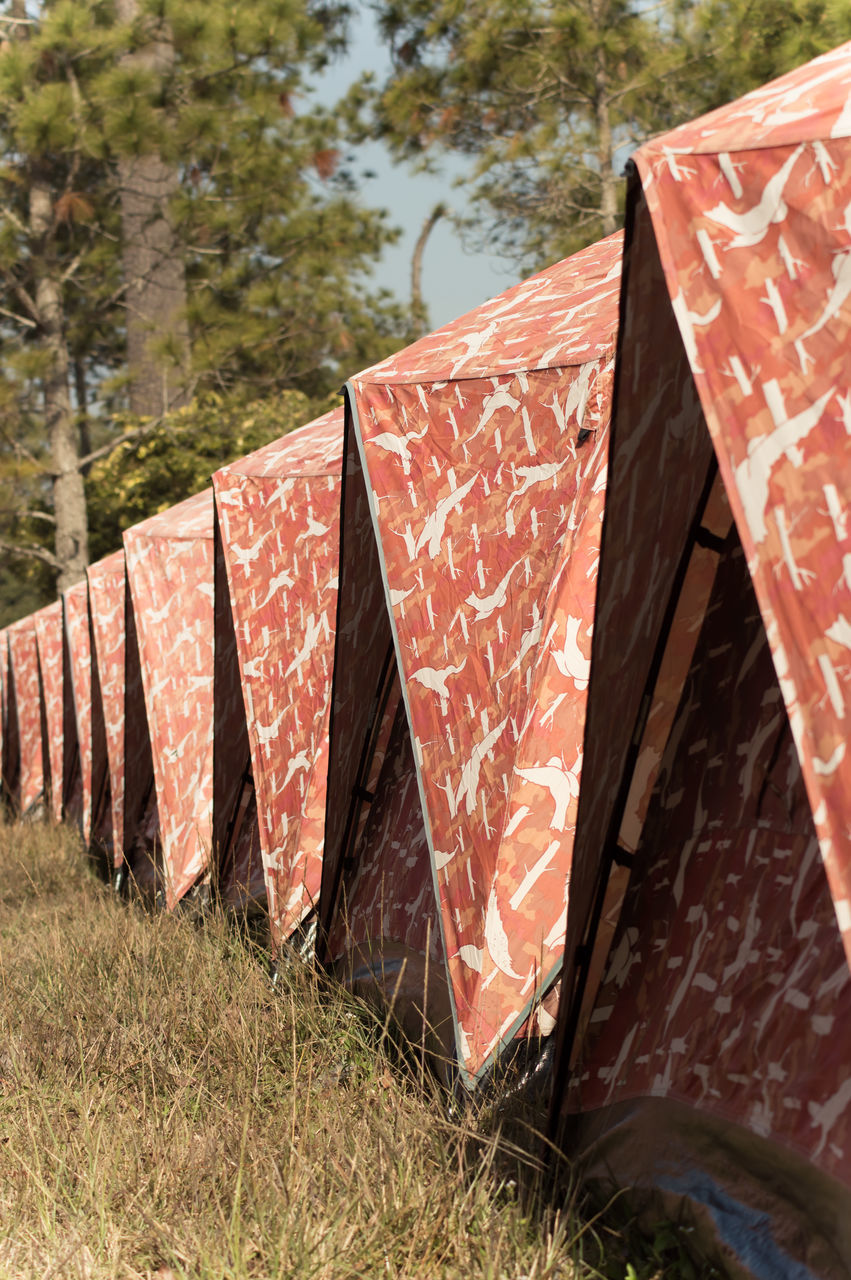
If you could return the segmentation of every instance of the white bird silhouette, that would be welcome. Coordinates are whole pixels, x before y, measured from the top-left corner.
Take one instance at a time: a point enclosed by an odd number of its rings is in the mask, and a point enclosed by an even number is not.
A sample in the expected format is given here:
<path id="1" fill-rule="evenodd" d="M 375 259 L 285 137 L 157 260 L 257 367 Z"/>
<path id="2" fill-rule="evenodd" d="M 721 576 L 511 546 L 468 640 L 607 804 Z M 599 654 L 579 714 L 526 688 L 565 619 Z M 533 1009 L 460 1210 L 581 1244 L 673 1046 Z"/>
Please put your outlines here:
<path id="1" fill-rule="evenodd" d="M 530 649 L 540 641 L 543 621 L 537 603 L 533 601 L 532 606 L 532 625 L 522 636 L 520 645 L 512 662 L 499 678 L 497 683 L 501 684 L 513 671 L 519 668 Z"/>
<path id="2" fill-rule="evenodd" d="M 329 531 L 330 525 L 326 526 L 317 521 L 313 515 L 309 514 L 307 520 L 306 527 L 302 533 L 300 533 L 296 539 L 296 543 L 310 537 L 321 537 Z"/>
<path id="3" fill-rule="evenodd" d="M 506 601 L 509 582 L 519 563 L 519 561 L 509 569 L 493 592 L 489 596 L 481 597 L 472 592 L 464 602 L 476 610 L 476 622 L 484 621 L 492 615 L 495 610 L 502 608 Z"/>
<path id="4" fill-rule="evenodd" d="M 684 294 L 681 290 L 672 301 L 672 308 L 676 317 L 690 365 L 695 372 L 702 372 L 695 334 L 695 327 L 704 327 L 714 322 L 720 314 L 723 300 L 719 298 L 704 314 L 689 310 Z"/>
<path id="5" fill-rule="evenodd" d="M 791 417 L 787 414 L 779 383 L 773 379 L 763 385 L 764 396 L 775 425 L 775 430 L 750 441 L 748 448 L 748 457 L 735 468 L 736 486 L 744 506 L 748 524 L 755 542 L 761 543 L 767 535 L 765 518 L 770 476 L 775 465 L 785 453 L 791 455 L 798 445 L 820 421 L 826 404 L 835 394 L 834 389 L 830 389 L 799 413 Z"/>
<path id="6" fill-rule="evenodd" d="M 801 144 L 787 159 L 783 166 L 766 184 L 759 202 L 745 213 L 736 213 L 723 203 L 708 211 L 708 216 L 736 234 L 730 244 L 731 249 L 751 247 L 761 242 L 771 224 L 783 221 L 789 210 L 782 197 L 783 190 L 794 166 L 805 149 Z"/>
<path id="7" fill-rule="evenodd" d="M 519 466 L 515 468 L 517 475 L 523 477 L 523 484 L 511 493 L 509 503 L 514 502 L 534 485 L 552 479 L 565 465 L 569 458 L 564 458 L 561 462 L 544 464 L 533 466 Z"/>
<path id="8" fill-rule="evenodd" d="M 422 440 L 427 431 L 427 426 L 419 435 L 412 432 L 398 436 L 390 432 L 383 432 L 371 438 L 368 442 L 370 447 L 377 446 L 397 456 L 401 462 L 404 474 L 409 476 L 412 462 L 412 455 L 408 446 L 412 442 Z"/>
<path id="9" fill-rule="evenodd" d="M 287 770 L 282 786 L 286 787 L 296 772 L 306 770 L 310 767 L 310 759 L 306 751 L 302 750 L 296 755 L 289 758 Z"/>
<path id="10" fill-rule="evenodd" d="M 835 642 L 851 650 L 851 623 L 845 618 L 844 614 L 839 614 L 836 620 L 826 631 L 826 636 Z"/>
<path id="11" fill-rule="evenodd" d="M 397 607 L 413 593 L 416 587 L 412 587 L 407 590 L 397 589 L 390 588 L 390 603 L 393 608 Z"/>
<path id="12" fill-rule="evenodd" d="M 234 543 L 230 548 L 231 555 L 244 569 L 249 564 L 258 559 L 262 545 L 268 535 L 268 532 L 261 535 L 251 546 L 244 548 Z"/>
<path id="13" fill-rule="evenodd" d="M 174 601 L 171 598 L 161 610 L 145 610 L 143 615 L 145 623 L 157 625 L 165 620 L 174 610 Z"/>
<path id="14" fill-rule="evenodd" d="M 579 784 L 574 772 L 568 770 L 560 758 L 554 755 L 544 766 L 535 766 L 523 769 L 515 766 L 515 773 L 526 780 L 549 791 L 554 804 L 554 813 L 549 826 L 551 830 L 564 831 L 571 798 L 579 795 Z"/>
<path id="15" fill-rule="evenodd" d="M 488 903 L 485 920 L 485 939 L 490 956 L 497 968 L 507 976 L 513 979 L 522 981 L 523 976 L 514 970 L 511 957 L 508 938 L 498 910 L 495 892 L 492 888 Z"/>
<path id="16" fill-rule="evenodd" d="M 467 445 L 480 434 L 497 411 L 506 407 L 511 413 L 515 413 L 520 406 L 520 401 L 512 395 L 508 388 L 502 387 L 489 396 L 486 402 L 475 431 L 466 440 Z"/>
<path id="17" fill-rule="evenodd" d="M 466 966 L 478 973 L 482 973 L 484 952 L 482 948 L 479 948 L 472 944 L 464 944 L 459 949 L 458 956 Z"/>
<path id="18" fill-rule="evenodd" d="M 425 687 L 436 693 L 443 700 L 449 700 L 449 691 L 446 683 L 449 676 L 458 674 L 465 668 L 466 658 L 458 667 L 450 666 L 440 669 L 428 666 L 423 667 L 410 673 L 409 679 L 416 680 Z"/>
<path id="19" fill-rule="evenodd" d="M 415 543 L 415 555 L 425 546 L 430 559 L 434 560 L 440 549 L 447 519 L 455 507 L 459 505 L 471 490 L 479 478 L 477 473 L 468 481 L 454 489 L 451 493 L 439 501 L 433 512 L 429 514 Z"/>
<path id="20" fill-rule="evenodd" d="M 459 341 L 466 346 L 467 350 L 455 363 L 450 374 L 450 379 L 455 379 L 459 370 L 463 365 L 472 360 L 474 356 L 478 355 L 484 345 L 497 329 L 497 320 L 492 320 L 485 328 L 470 335 L 461 337 Z"/>
<path id="21" fill-rule="evenodd" d="M 804 332 L 798 340 L 802 342 L 819 331 L 832 319 L 838 314 L 851 292 L 851 253 L 847 252 L 837 256 L 832 265 L 835 282 L 823 311 L 817 322 Z"/>
<path id="22" fill-rule="evenodd" d="M 287 712 L 286 706 L 271 723 L 267 725 L 262 725 L 259 721 L 255 720 L 255 730 L 260 743 L 266 745 L 277 735 L 281 723 Z"/>
<path id="23" fill-rule="evenodd" d="M 492 757 L 495 746 L 510 718 L 506 717 L 477 744 L 473 748 L 469 759 L 462 769 L 461 779 L 453 801 L 456 813 L 462 799 L 466 797 L 466 811 L 469 816 L 475 811 L 480 773 L 483 763 Z"/>
<path id="24" fill-rule="evenodd" d="M 253 679 L 261 679 L 263 674 L 262 666 L 268 658 L 270 651 L 268 647 L 263 653 L 255 657 L 244 662 L 242 669 L 244 676 Z"/>
<path id="25" fill-rule="evenodd" d="M 590 676 L 590 660 L 585 657 L 578 644 L 578 635 L 582 620 L 568 615 L 565 626 L 565 638 L 562 650 L 553 650 L 553 659 L 558 670 L 566 678 L 571 679 L 580 691 L 587 687 Z"/>
<path id="26" fill-rule="evenodd" d="M 283 589 L 291 589 L 294 585 L 294 580 L 288 570 L 284 570 L 280 574 L 276 575 L 269 581 L 267 593 L 263 600 L 255 607 L 259 609 L 265 607 L 272 598 L 276 594 Z"/>
<path id="27" fill-rule="evenodd" d="M 317 619 L 312 612 L 308 617 L 306 622 L 304 643 L 291 662 L 285 673 L 285 678 L 290 676 L 295 671 L 300 671 L 301 667 L 315 647 L 323 628 L 322 623 L 322 618 Z"/>

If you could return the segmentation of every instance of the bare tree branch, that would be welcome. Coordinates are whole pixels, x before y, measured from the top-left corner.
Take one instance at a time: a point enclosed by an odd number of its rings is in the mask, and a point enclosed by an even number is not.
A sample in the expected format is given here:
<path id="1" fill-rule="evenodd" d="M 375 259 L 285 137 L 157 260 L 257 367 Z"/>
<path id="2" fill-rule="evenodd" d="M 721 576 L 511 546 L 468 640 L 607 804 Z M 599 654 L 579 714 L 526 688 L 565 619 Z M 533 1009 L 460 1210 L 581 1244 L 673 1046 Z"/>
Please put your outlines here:
<path id="1" fill-rule="evenodd" d="M 99 459 L 107 455 L 122 444 L 131 442 L 140 439 L 154 431 L 166 422 L 172 410 L 137 427 L 131 429 L 116 437 L 79 459 L 78 464 L 78 470 L 83 470 Z M 194 395 L 198 381 L 197 377 L 191 381 L 188 393 L 190 401 Z"/>
<path id="2" fill-rule="evenodd" d="M 36 560 L 47 565 L 58 572 L 62 567 L 56 556 L 45 548 L 37 546 L 15 543 L 0 537 L 0 550 L 10 554 Z"/>
<path id="3" fill-rule="evenodd" d="M 427 328 L 427 311 L 422 293 L 422 264 L 425 247 L 429 237 L 438 221 L 447 214 L 447 206 L 443 203 L 437 203 L 424 222 L 413 251 L 411 266 L 411 311 L 414 328 L 418 335 L 425 332 Z"/>

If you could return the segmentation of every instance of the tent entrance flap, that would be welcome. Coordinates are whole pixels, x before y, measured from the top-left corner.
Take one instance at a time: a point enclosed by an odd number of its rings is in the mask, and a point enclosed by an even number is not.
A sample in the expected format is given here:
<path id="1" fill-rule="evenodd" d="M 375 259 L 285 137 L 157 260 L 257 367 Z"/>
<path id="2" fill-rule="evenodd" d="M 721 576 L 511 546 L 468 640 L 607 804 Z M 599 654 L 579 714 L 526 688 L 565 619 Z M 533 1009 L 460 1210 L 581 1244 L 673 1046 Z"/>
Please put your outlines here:
<path id="1" fill-rule="evenodd" d="M 604 978 L 569 1084 L 559 1097 L 564 1135 L 608 1134 L 607 1150 L 628 1172 L 629 1144 L 618 1152 L 617 1119 L 627 1102 L 640 1111 L 654 1099 L 658 1115 L 668 1102 L 692 1117 L 679 1136 L 681 1195 L 690 1200 L 720 1174 L 707 1134 L 738 1126 L 775 1153 L 778 1165 L 796 1160 L 810 1169 L 809 1180 L 791 1195 L 791 1205 L 802 1205 L 806 1185 L 830 1184 L 832 1198 L 848 1201 L 851 1112 L 843 1102 L 848 1086 L 847 1039 L 840 1030 L 851 1022 L 851 984 L 795 745 L 741 543 L 734 531 L 721 558 L 646 820 Z M 787 1214 L 777 1188 L 737 1185 L 735 1168 L 720 1182 L 735 1203 L 738 1228 L 759 1205 L 770 1205 L 769 1236 L 782 1239 Z M 636 1183 L 675 1193 L 667 1155 L 660 1146 L 642 1151 L 643 1173 Z M 789 1266 L 771 1274 L 796 1275 Z M 681 1181 L 690 1169 L 693 1186 Z M 843 1274 L 829 1268 L 814 1274 Z"/>
<path id="2" fill-rule="evenodd" d="M 572 1061 L 576 1036 L 583 1008 L 586 1004 L 588 977 L 599 941 L 598 936 L 608 897 L 614 868 L 632 869 L 633 849 L 623 847 L 622 834 L 627 805 L 634 785 L 636 771 L 667 650 L 670 644 L 684 589 L 696 547 L 720 553 L 726 541 L 703 523 L 719 473 L 714 453 L 706 469 L 706 476 L 673 578 L 657 641 L 653 651 L 615 798 L 598 872 L 587 928 L 574 953 L 575 982 L 569 991 L 565 989 L 563 997 L 568 1003 L 563 1046 L 567 1061 Z"/>

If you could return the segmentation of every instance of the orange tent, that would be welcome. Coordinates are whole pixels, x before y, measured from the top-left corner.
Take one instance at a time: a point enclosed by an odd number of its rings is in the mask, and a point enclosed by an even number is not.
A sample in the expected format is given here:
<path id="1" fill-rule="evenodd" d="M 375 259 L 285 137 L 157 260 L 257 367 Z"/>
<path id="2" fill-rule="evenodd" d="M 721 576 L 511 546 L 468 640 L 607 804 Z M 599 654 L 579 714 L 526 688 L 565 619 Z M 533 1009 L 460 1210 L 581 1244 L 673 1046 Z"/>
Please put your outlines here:
<path id="1" fill-rule="evenodd" d="M 155 783 L 166 904 L 171 909 L 192 887 L 208 878 L 212 832 L 212 807 L 214 579 L 212 490 L 208 489 L 125 531 L 124 543 L 133 617 L 134 635 L 128 630 L 128 663 L 135 664 L 136 645 L 146 708 L 153 776 Z M 138 742 L 139 760 L 132 765 L 140 781 L 133 781 L 133 805 L 125 814 L 125 844 L 129 830 L 137 840 L 137 829 L 152 823 L 151 791 L 145 785 L 147 750 L 144 740 Z M 136 693 L 132 693 L 129 669 L 126 692 L 128 723 L 141 725 Z"/>
<path id="2" fill-rule="evenodd" d="M 848 517 L 851 468 L 851 44 L 645 147 L 636 154 L 629 185 L 623 294 L 610 464 L 568 929 L 553 1120 L 559 1138 L 593 1175 L 690 1204 L 727 1264 L 757 1276 L 848 1275 L 851 1259 L 847 1222 L 851 1184 L 851 1062 L 844 1030 L 851 1019 L 851 753 L 851 548 Z M 613 940 L 600 951 L 599 925 L 613 864 L 630 866 L 630 882 Z M 588 979 L 595 957 L 605 973 L 599 989 Z M 648 744 L 647 727 L 666 724 Z"/>
<path id="3" fill-rule="evenodd" d="M 45 758 L 49 766 L 49 795 L 50 811 L 54 821 L 61 822 L 63 815 L 64 782 L 65 772 L 64 731 L 63 630 L 62 602 L 58 600 L 35 613 L 33 618 L 36 634 L 44 719 L 43 729 L 46 742 Z"/>
<path id="4" fill-rule="evenodd" d="M 343 413 L 338 409 L 217 472 L 213 478 L 217 515 L 214 780 L 213 824 L 222 899 L 241 906 L 267 899 L 273 944 L 285 941 L 315 905 L 320 889 L 325 820 L 329 708 L 337 594 Z"/>
<path id="5" fill-rule="evenodd" d="M 70 678 L 64 693 L 73 708 L 81 783 L 81 813 L 79 818 L 84 842 L 103 851 L 109 849 L 112 839 L 111 813 L 109 801 L 109 782 L 105 732 L 96 669 L 93 665 L 89 600 L 87 579 L 83 578 L 63 593 L 64 624 L 70 669 Z"/>
<path id="6" fill-rule="evenodd" d="M 388 997 L 411 1004 L 416 1022 L 428 987 L 427 1015 L 471 1086 L 537 1008 L 536 1029 L 548 1031 L 554 1019 L 541 1002 L 560 973 L 565 920 L 565 886 L 572 853 L 606 462 L 622 239 L 615 235 L 522 284 L 355 378 L 346 386 L 348 424 L 343 500 L 341 569 L 321 912 L 323 958 L 358 984 L 378 983 Z"/>
<path id="7" fill-rule="evenodd" d="M 111 865 L 116 870 L 123 864 L 124 818 L 124 765 L 126 653 L 125 649 L 125 560 L 122 549 L 87 567 L 88 589 L 93 642 L 92 653 L 92 673 L 93 699 L 100 699 L 96 717 L 102 725 L 107 771 L 105 782 L 108 794 Z"/>
<path id="8" fill-rule="evenodd" d="M 3 783 L 6 794 L 19 816 L 28 813 L 44 796 L 45 772 L 44 752 L 46 748 L 42 730 L 42 708 L 35 625 L 31 615 L 9 626 L 6 630 L 7 654 L 5 693 L 5 718 L 3 734 Z"/>

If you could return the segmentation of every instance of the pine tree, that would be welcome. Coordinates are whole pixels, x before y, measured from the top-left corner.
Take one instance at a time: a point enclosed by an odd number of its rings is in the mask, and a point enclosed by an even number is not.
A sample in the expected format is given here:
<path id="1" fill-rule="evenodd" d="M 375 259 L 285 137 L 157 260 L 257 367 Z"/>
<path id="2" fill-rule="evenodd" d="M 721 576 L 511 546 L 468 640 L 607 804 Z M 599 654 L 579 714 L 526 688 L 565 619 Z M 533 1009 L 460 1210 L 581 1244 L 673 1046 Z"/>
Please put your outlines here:
<path id="1" fill-rule="evenodd" d="M 0 11 L 0 549 L 34 558 L 61 589 L 80 576 L 87 560 L 87 522 L 82 479 L 89 465 L 115 444 L 115 418 L 129 411 L 152 420 L 206 386 L 254 398 L 290 387 L 321 396 L 350 368 L 386 354 L 403 324 L 400 309 L 369 287 L 370 267 L 392 234 L 382 213 L 359 205 L 344 158 L 349 109 L 317 109 L 309 93 L 310 78 L 345 46 L 347 5 L 329 0 L 43 0 L 6 0 Z M 142 419 L 118 434 L 134 437 L 147 427 Z"/>
<path id="2" fill-rule="evenodd" d="M 851 36 L 850 0 L 575 0 L 375 0 L 373 6 L 392 58 L 392 72 L 376 93 L 375 127 L 399 157 L 432 168 L 449 152 L 468 159 L 467 187 L 475 209 L 469 223 L 475 242 L 500 249 L 527 269 L 542 266 L 616 229 L 620 224 L 624 164 L 630 152 L 651 136 L 728 101 Z"/>
<path id="3" fill-rule="evenodd" d="M 431 166 L 443 152 L 456 152 L 468 158 L 479 239 L 532 267 L 545 264 L 619 227 L 623 158 L 642 136 L 676 119 L 688 54 L 680 43 L 687 10 L 679 0 L 661 0 L 654 6 L 629 0 L 388 0 L 374 5 L 393 59 L 393 72 L 377 94 L 376 126 L 396 154 Z"/>

